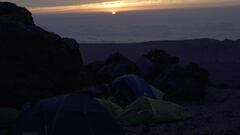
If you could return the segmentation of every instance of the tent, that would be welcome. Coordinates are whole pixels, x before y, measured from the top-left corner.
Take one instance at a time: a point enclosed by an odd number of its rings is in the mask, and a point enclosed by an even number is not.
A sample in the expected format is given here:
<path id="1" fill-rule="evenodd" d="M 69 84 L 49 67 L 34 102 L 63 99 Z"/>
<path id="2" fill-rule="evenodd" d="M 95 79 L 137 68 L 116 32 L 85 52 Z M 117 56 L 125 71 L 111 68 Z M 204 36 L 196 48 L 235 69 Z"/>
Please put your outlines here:
<path id="1" fill-rule="evenodd" d="M 123 133 L 122 129 L 116 124 L 114 120 L 109 113 L 98 101 L 93 98 L 75 93 L 73 94 L 65 95 L 43 100 L 41 101 L 35 106 L 30 110 L 22 114 L 14 127 L 11 132 L 11 135 L 28 135 L 32 134 L 37 135 L 122 135 Z"/>
<path id="2" fill-rule="evenodd" d="M 163 99 L 165 94 L 161 91 L 155 87 L 151 85 L 150 86 L 150 87 L 156 98 L 157 99 Z"/>
<path id="3" fill-rule="evenodd" d="M 151 86 L 143 79 L 136 75 L 124 75 L 115 79 L 112 83 L 112 89 L 115 97 L 116 96 L 118 98 L 130 103 L 137 99 L 137 98 L 145 96 L 150 97 L 155 99 L 158 98 L 153 91 Z"/>
<path id="4" fill-rule="evenodd" d="M 18 111 L 16 109 L 12 108 L 0 108 L 0 128 L 9 128 L 17 118 L 18 116 Z"/>
<path id="5" fill-rule="evenodd" d="M 99 102 L 101 104 L 110 112 L 115 119 L 124 111 L 123 108 L 116 104 L 108 100 L 97 98 L 97 99 Z"/>
<path id="6" fill-rule="evenodd" d="M 135 101 L 131 104 L 127 106 L 125 110 L 118 118 L 121 121 L 128 125 L 146 124 L 151 123 L 169 122 L 174 121 L 186 119 L 192 116 L 191 115 L 191 114 L 185 110 L 180 106 L 176 104 L 169 102 L 161 100 L 152 99 L 147 97 L 142 97 Z"/>

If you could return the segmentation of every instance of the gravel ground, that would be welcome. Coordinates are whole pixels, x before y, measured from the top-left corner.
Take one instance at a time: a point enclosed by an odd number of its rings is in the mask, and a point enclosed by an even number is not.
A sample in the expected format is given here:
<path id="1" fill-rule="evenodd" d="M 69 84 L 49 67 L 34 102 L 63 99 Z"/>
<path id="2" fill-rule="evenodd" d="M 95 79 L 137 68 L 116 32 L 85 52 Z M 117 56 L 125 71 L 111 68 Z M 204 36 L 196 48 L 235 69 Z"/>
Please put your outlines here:
<path id="1" fill-rule="evenodd" d="M 225 89 L 209 88 L 207 91 L 207 97 L 205 103 L 179 103 L 193 113 L 193 118 L 183 121 L 169 123 L 165 123 L 152 125 L 144 125 L 132 127 L 126 127 L 125 129 L 128 135 L 240 135 L 240 90 L 230 89 Z"/>

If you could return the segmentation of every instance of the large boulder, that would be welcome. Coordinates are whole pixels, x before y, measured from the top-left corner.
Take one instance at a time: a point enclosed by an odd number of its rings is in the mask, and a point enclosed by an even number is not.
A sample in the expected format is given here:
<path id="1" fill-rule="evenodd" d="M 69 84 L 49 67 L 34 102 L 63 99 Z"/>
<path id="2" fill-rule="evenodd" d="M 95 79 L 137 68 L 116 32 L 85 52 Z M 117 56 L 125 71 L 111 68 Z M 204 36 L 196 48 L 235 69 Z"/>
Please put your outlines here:
<path id="1" fill-rule="evenodd" d="M 165 69 L 169 69 L 169 68 L 173 67 L 179 63 L 179 58 L 175 56 L 171 56 L 165 52 L 166 51 L 155 49 L 157 50 L 151 50 L 149 53 L 145 54 L 137 60 L 136 64 L 140 72 L 141 76 L 142 76 L 147 80 L 150 82 L 152 82 L 156 76 L 156 75 L 160 73 L 165 72 Z"/>
<path id="2" fill-rule="evenodd" d="M 99 79 L 100 82 L 108 83 L 110 82 L 117 77 L 127 74 L 137 74 L 138 72 L 138 70 L 135 63 L 128 59 L 126 57 L 119 53 L 115 53 L 110 56 L 110 58 L 109 56 L 105 62 L 104 66 L 98 71 Z"/>
<path id="3" fill-rule="evenodd" d="M 148 53 L 143 56 L 147 58 L 154 63 L 159 64 L 178 64 L 179 62 L 179 58 L 175 56 L 171 56 L 165 52 L 166 51 L 155 49 L 157 50 L 152 50 Z"/>
<path id="4" fill-rule="evenodd" d="M 61 93 L 65 93 L 66 90 L 78 88 L 78 76 L 82 66 L 82 60 L 78 45 L 74 40 L 64 39 L 57 35 L 46 31 L 34 25 L 34 23 L 30 12 L 25 9 L 10 3 L 0 2 L 0 53 L 1 57 L 0 62 L 1 62 L 0 77 L 1 81 L 0 92 L 0 105 L 13 105 L 20 104 L 26 101 L 32 100 L 36 100 L 41 97 L 50 96 Z"/>
<path id="5" fill-rule="evenodd" d="M 208 86 L 209 82 L 209 75 L 208 71 L 199 65 L 194 63 L 189 63 L 185 68 L 185 72 L 184 77 L 185 77 L 183 85 L 181 91 L 180 90 L 177 96 L 183 99 L 191 100 L 194 99 L 198 99 L 200 100 L 204 98 L 206 93 L 206 90 Z"/>
<path id="6" fill-rule="evenodd" d="M 81 83 L 85 86 L 87 86 L 99 84 L 99 76 L 98 78 L 99 74 L 98 72 L 105 64 L 105 62 L 103 61 L 95 61 L 95 62 L 85 65 L 84 64 L 84 69 L 82 73 L 84 75 L 81 75 Z"/>
<path id="7" fill-rule="evenodd" d="M 166 69 L 163 73 L 158 74 L 156 78 L 154 79 L 153 84 L 164 92 L 166 93 L 166 98 L 176 100 L 203 100 L 205 96 L 205 91 L 208 85 L 209 80 L 208 79 L 208 71 L 196 64 L 192 63 L 185 67 L 185 68 L 178 66 Z"/>
<path id="8" fill-rule="evenodd" d="M 185 67 L 180 66 L 178 57 L 168 55 L 167 53 L 161 50 L 153 50 L 148 53 L 148 54 L 144 55 L 138 60 L 136 65 L 140 71 L 140 74 L 147 80 L 159 89 L 163 91 L 166 95 L 167 100 L 168 99 L 175 100 L 203 100 L 205 96 L 205 91 L 208 85 L 209 80 L 208 79 L 208 71 L 196 64 L 192 63 Z"/>

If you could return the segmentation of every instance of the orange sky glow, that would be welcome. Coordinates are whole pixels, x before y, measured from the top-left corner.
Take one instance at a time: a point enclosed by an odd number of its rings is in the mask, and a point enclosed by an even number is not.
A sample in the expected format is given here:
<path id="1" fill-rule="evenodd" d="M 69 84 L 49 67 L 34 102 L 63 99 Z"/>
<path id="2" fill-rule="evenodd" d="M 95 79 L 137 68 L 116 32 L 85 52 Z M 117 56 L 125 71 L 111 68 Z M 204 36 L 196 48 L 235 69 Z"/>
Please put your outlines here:
<path id="1" fill-rule="evenodd" d="M 143 10 L 151 10 L 162 9 L 177 8 L 194 7 L 209 6 L 216 5 L 214 6 L 219 6 L 225 3 L 224 5 L 234 5 L 234 3 L 228 3 L 227 4 L 225 0 L 219 0 L 218 2 L 214 1 L 211 2 L 203 0 L 202 1 L 196 0 L 188 0 L 188 2 L 185 1 L 187 0 L 173 0 L 169 1 L 159 0 L 152 1 L 154 0 L 136 1 L 117 0 L 115 1 L 104 2 L 94 3 L 84 4 L 74 5 L 45 7 L 37 7 L 29 8 L 29 10 L 36 14 L 53 13 L 77 13 L 102 12 L 106 12 L 114 14 L 116 14 L 120 12 L 132 11 Z"/>

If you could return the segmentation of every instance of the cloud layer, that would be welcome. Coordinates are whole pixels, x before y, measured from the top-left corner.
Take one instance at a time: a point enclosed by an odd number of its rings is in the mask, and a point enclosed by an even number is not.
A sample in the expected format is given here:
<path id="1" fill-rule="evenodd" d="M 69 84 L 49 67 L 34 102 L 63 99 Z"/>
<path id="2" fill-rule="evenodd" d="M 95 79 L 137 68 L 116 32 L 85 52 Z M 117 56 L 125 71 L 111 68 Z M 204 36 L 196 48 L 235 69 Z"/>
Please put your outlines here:
<path id="1" fill-rule="evenodd" d="M 192 9 L 172 10 L 140 12 L 134 12 L 120 13 L 114 16 L 110 14 L 100 14 L 102 15 L 94 14 L 90 15 L 72 14 L 62 14 L 36 15 L 34 16 L 36 24 L 50 31 L 56 32 L 62 36 L 75 38 L 82 43 L 89 42 L 93 43 L 120 42 L 138 42 L 156 40 L 166 40 L 187 39 L 198 38 L 235 39 L 239 38 L 240 32 L 240 19 L 239 17 L 240 7 L 232 7 L 228 8 L 220 7 L 218 8 L 204 8 Z"/>

